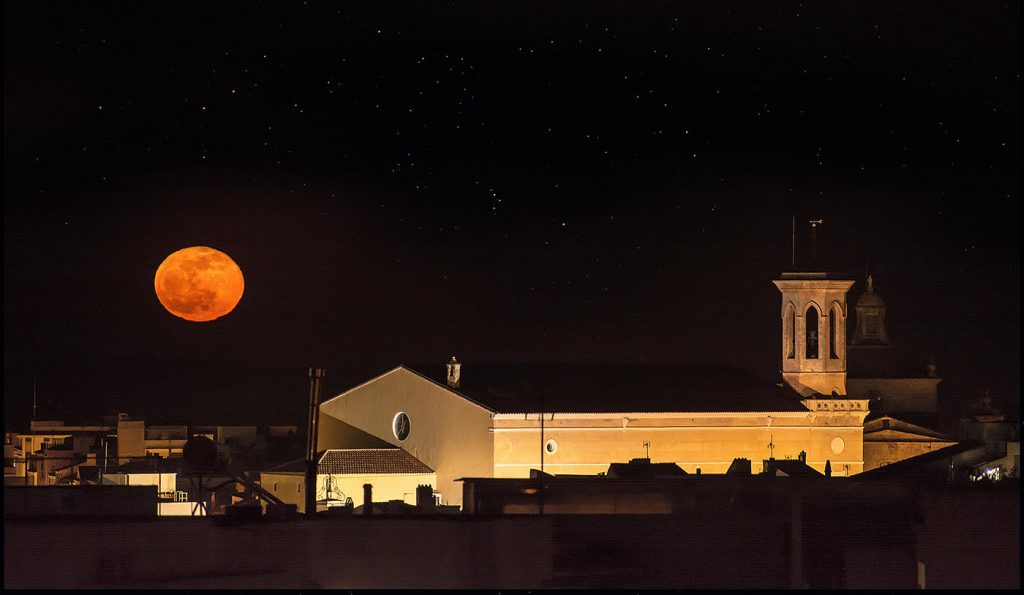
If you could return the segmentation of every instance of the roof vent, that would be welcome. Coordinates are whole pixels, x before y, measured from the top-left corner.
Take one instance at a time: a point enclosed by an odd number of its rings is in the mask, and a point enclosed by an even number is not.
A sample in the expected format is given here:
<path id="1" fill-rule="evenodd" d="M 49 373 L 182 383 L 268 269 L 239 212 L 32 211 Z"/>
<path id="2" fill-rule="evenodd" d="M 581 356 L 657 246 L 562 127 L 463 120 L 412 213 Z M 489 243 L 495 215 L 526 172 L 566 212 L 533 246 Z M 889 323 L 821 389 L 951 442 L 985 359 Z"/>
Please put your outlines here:
<path id="1" fill-rule="evenodd" d="M 457 361 L 455 356 L 452 356 L 450 360 L 446 365 L 447 370 L 446 379 L 447 385 L 453 388 L 458 388 L 460 384 L 460 372 L 461 364 Z"/>

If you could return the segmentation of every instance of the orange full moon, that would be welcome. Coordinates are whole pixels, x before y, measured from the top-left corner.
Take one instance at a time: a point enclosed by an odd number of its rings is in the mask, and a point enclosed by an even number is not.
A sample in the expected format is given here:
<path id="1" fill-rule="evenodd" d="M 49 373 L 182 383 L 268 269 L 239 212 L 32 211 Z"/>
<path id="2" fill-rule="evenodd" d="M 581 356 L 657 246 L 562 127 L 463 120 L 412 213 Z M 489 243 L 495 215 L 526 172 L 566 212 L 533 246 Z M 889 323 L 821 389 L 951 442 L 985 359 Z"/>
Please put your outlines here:
<path id="1" fill-rule="evenodd" d="M 244 289 L 244 280 L 240 267 L 226 254 L 211 247 L 195 246 L 176 251 L 168 256 L 157 269 L 154 280 L 155 291 L 160 302 L 171 314 L 193 322 L 211 321 L 230 313 L 241 299 Z"/>

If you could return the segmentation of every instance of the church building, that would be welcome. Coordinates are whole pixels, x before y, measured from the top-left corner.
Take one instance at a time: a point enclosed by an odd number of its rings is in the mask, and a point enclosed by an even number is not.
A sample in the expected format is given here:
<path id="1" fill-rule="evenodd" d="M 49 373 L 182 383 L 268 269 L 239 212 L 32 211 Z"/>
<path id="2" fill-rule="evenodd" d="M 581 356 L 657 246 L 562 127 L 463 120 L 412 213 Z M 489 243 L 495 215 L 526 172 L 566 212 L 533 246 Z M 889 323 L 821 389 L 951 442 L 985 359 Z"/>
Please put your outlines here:
<path id="1" fill-rule="evenodd" d="M 462 364 L 455 359 L 429 366 L 399 366 L 321 403 L 318 449 L 401 448 L 436 475 L 436 489 L 444 503 L 462 505 L 461 477 L 528 477 L 532 468 L 559 475 L 598 475 L 611 465 L 646 455 L 653 462 L 675 463 L 688 473 L 724 474 L 736 457 L 749 459 L 756 474 L 766 459 L 805 458 L 808 465 L 824 473 L 827 464 L 833 476 L 849 476 L 865 471 L 865 427 L 874 388 L 880 379 L 864 379 L 851 394 L 848 376 L 848 293 L 855 281 L 824 273 L 787 272 L 774 281 L 781 294 L 781 383 L 766 382 L 731 367 L 633 364 Z M 884 333 L 884 321 L 860 321 L 856 336 L 877 338 Z"/>

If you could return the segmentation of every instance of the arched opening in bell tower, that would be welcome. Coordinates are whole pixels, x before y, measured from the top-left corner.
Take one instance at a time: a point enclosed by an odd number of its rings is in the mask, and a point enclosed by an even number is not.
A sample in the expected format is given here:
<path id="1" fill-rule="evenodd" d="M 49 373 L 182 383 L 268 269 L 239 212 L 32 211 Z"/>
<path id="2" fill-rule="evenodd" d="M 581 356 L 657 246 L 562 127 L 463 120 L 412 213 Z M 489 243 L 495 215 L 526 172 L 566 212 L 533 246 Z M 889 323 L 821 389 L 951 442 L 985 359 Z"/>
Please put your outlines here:
<path id="1" fill-rule="evenodd" d="M 784 317 L 784 325 L 783 334 L 785 357 L 788 359 L 795 359 L 795 353 L 796 340 L 795 329 L 795 309 L 791 303 L 787 307 Z"/>
<path id="2" fill-rule="evenodd" d="M 817 309 L 813 306 L 809 306 L 805 314 L 805 327 L 806 359 L 818 359 L 818 350 L 819 336 L 818 332 L 819 322 L 819 315 Z"/>
<path id="3" fill-rule="evenodd" d="M 838 304 L 834 304 L 829 314 L 829 350 L 831 359 L 839 359 L 839 341 L 844 340 L 840 337 L 838 328 L 841 311 Z"/>

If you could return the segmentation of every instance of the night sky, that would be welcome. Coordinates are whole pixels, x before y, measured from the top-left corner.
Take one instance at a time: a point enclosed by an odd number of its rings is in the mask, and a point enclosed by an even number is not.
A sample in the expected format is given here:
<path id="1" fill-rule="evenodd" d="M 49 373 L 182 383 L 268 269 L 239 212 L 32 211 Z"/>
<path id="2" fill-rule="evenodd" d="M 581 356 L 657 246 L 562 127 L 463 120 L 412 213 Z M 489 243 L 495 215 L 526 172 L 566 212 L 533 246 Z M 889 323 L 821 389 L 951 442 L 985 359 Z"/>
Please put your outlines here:
<path id="1" fill-rule="evenodd" d="M 1020 371 L 1019 4 L 1015 2 L 699 3 L 680 2 L 214 3 L 54 3 L 5 2 L 4 105 L 4 396 L 7 427 L 27 426 L 36 376 L 40 418 L 92 419 L 121 410 L 155 421 L 304 423 L 307 364 L 326 367 L 329 395 L 401 363 L 442 362 L 456 354 L 468 378 L 474 361 L 630 361 L 732 364 L 767 379 L 779 380 L 779 293 L 770 281 L 790 266 L 791 217 L 797 217 L 797 267 L 811 267 L 808 219 L 823 218 L 817 247 L 827 265 L 859 275 L 850 302 L 862 293 L 865 267 L 886 301 L 892 342 L 938 362 L 944 397 L 954 403 L 984 391 L 1016 408 Z M 247 289 L 234 313 L 211 323 L 188 323 L 165 312 L 153 292 L 153 273 L 167 254 L 189 245 L 208 245 L 228 253 L 243 269 Z"/>

